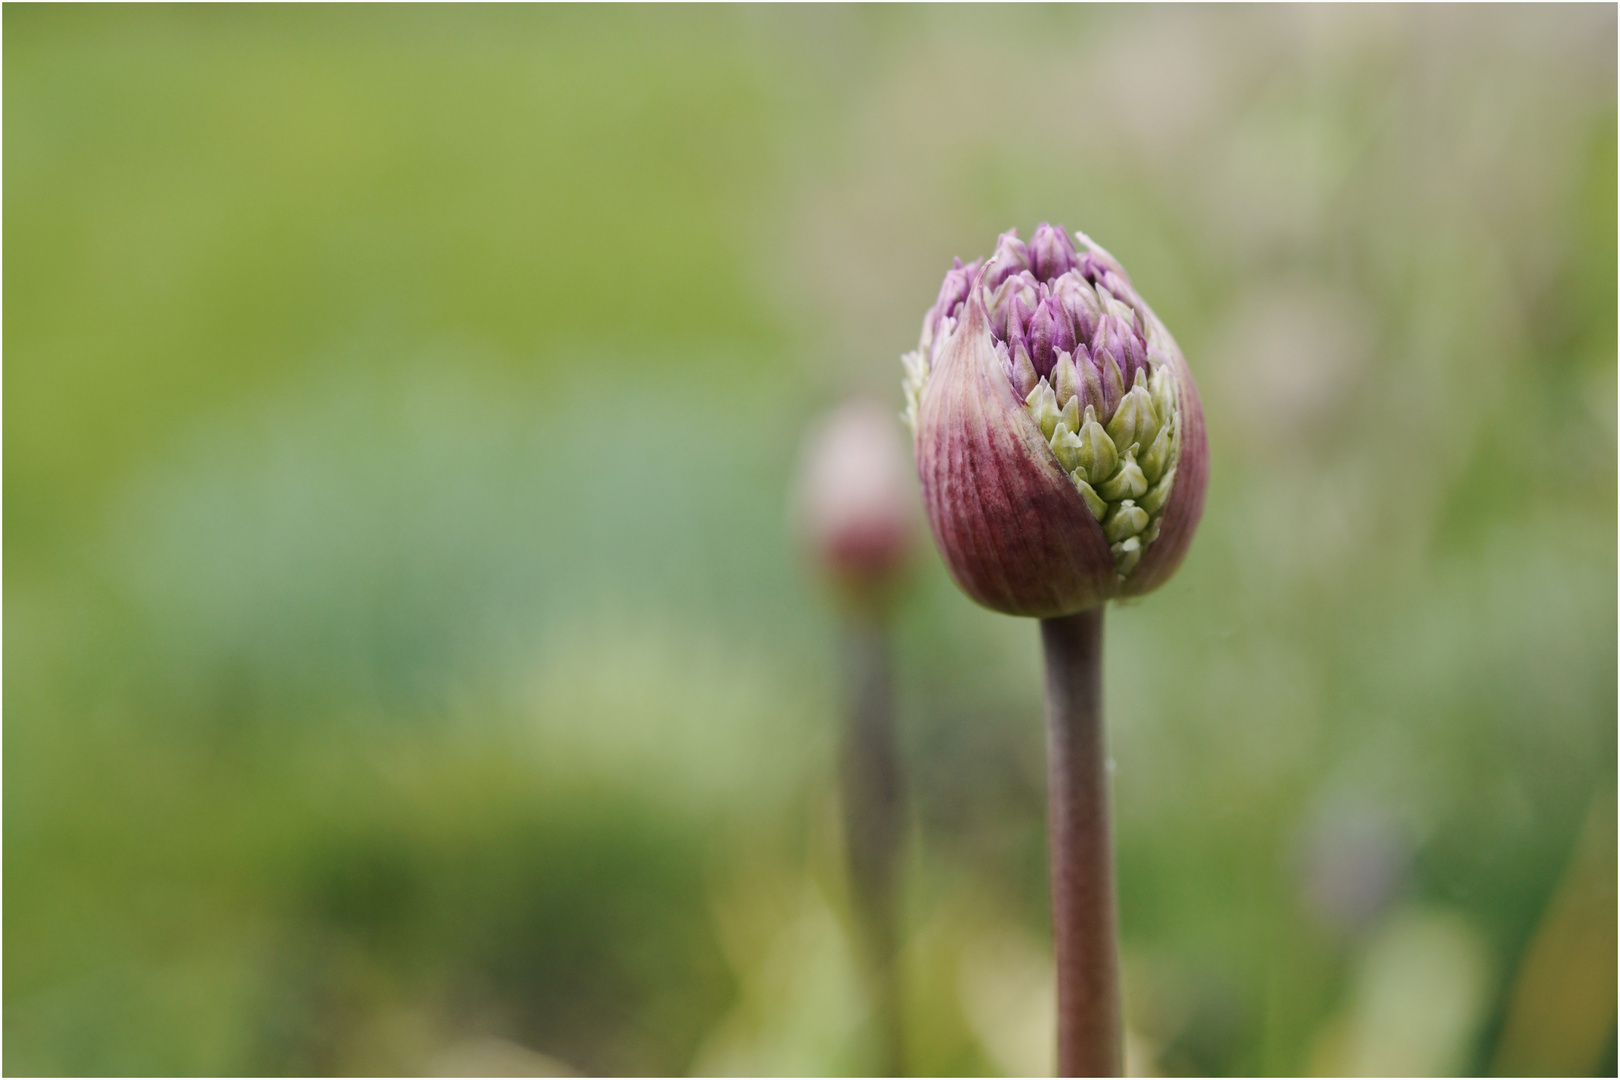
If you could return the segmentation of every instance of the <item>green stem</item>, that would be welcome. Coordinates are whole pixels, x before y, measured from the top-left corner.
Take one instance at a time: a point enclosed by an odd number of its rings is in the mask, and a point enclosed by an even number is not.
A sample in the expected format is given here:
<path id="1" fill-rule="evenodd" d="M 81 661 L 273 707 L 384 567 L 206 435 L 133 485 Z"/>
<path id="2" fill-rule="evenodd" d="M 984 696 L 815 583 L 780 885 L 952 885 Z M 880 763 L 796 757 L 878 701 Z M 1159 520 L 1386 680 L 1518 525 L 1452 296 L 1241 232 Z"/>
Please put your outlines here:
<path id="1" fill-rule="evenodd" d="M 843 656 L 847 709 L 841 766 L 843 816 L 852 898 L 865 956 L 881 1058 L 878 1075 L 901 1076 L 903 1064 L 901 1036 L 896 909 L 898 865 L 904 830 L 903 814 L 904 792 L 893 714 L 892 678 L 887 629 L 876 617 L 852 617 L 845 624 Z"/>
<path id="2" fill-rule="evenodd" d="M 1102 708 L 1101 668 L 1103 608 L 1099 607 L 1075 615 L 1041 620 L 1047 691 L 1049 840 L 1054 942 L 1058 989 L 1058 1055 L 1060 1076 L 1122 1076 L 1122 1029 L 1118 966 L 1117 923 L 1106 742 Z"/>

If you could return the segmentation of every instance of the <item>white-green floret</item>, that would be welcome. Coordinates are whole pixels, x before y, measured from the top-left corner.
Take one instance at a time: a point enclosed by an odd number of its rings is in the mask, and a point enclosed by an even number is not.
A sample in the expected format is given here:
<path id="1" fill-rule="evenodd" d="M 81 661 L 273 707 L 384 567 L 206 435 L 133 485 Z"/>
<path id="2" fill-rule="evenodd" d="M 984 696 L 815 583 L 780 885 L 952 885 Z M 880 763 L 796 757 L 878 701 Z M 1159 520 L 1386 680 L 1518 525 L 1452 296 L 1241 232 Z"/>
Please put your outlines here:
<path id="1" fill-rule="evenodd" d="M 1125 394 L 1105 428 L 1092 405 L 1079 413 L 1075 390 L 1065 377 L 1056 379 L 1056 388 L 1043 377 L 1025 399 L 1025 407 L 1109 539 L 1117 573 L 1123 578 L 1134 569 L 1145 547 L 1157 537 L 1161 518 L 1173 483 L 1179 448 L 1175 378 L 1167 361 L 1154 357 L 1151 378 L 1138 369 L 1133 386 Z"/>

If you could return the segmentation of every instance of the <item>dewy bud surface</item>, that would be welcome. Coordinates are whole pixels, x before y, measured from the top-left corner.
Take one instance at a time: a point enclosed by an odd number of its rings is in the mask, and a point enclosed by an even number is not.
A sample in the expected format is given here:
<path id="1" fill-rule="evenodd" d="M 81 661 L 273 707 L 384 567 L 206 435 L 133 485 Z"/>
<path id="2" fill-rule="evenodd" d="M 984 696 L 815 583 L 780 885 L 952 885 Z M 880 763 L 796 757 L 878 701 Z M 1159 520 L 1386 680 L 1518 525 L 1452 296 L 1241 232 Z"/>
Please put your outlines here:
<path id="1" fill-rule="evenodd" d="M 904 357 L 906 404 L 929 523 L 952 576 L 975 601 L 1010 614 L 1053 618 L 1152 590 L 1169 577 L 1183 559 L 1199 520 L 1207 477 L 1207 447 L 1197 391 L 1179 348 L 1114 258 L 1084 235 L 1041 224 L 1026 247 L 1013 230 L 1001 236 L 989 261 L 955 262 L 924 322 L 918 349 Z"/>

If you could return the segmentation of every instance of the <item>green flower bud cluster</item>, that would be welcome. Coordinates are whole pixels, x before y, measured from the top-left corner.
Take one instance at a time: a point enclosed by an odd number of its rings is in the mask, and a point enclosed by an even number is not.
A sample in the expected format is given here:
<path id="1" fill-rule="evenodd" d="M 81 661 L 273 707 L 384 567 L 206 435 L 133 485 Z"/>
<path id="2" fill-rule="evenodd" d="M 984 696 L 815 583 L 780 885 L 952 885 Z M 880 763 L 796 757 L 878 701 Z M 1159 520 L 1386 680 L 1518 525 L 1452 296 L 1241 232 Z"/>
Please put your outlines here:
<path id="1" fill-rule="evenodd" d="M 1107 537 L 1119 578 L 1127 577 L 1140 560 L 1144 548 L 1158 536 L 1160 521 L 1174 483 L 1179 446 L 1176 382 L 1168 364 L 1151 362 L 1152 375 L 1137 367 L 1133 385 L 1120 398 L 1111 416 L 1099 419 L 1096 404 L 1081 405 L 1089 396 L 1079 382 L 1075 362 L 1063 355 L 1049 378 L 1041 377 L 1025 399 L 1025 406 Z"/>

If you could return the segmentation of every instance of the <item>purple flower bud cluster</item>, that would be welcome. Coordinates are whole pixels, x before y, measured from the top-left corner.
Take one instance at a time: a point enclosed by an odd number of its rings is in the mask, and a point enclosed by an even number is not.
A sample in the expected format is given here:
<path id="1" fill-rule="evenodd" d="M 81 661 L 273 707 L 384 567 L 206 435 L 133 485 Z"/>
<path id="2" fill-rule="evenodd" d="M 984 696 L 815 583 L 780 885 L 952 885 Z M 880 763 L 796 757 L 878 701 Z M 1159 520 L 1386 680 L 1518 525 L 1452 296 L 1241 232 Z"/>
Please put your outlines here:
<path id="1" fill-rule="evenodd" d="M 985 299 L 996 349 L 1020 398 L 1027 397 L 1041 379 L 1075 385 L 1081 414 L 1088 405 L 1094 407 L 1101 422 L 1108 423 L 1139 371 L 1151 376 L 1147 355 L 1146 324 L 1140 301 L 1120 270 L 1093 251 L 1077 253 L 1065 229 L 1042 223 L 1027 247 L 1013 230 L 1001 235 L 984 274 Z"/>

